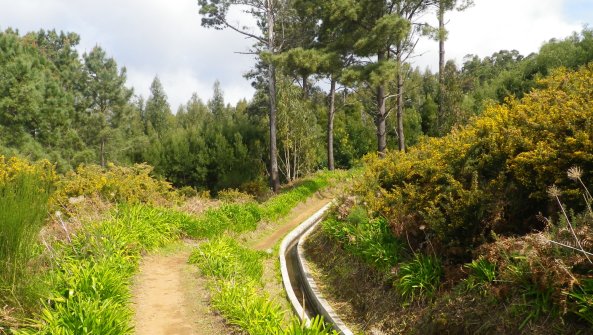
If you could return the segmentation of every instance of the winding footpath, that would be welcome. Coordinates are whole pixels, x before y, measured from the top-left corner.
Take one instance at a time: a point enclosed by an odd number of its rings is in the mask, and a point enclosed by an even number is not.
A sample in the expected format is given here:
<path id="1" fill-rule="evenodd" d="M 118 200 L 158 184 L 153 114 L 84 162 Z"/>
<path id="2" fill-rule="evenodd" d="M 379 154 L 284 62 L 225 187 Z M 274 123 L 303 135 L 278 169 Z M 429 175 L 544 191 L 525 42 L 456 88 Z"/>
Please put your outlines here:
<path id="1" fill-rule="evenodd" d="M 201 277 L 197 267 L 187 264 L 192 246 L 188 242 L 177 250 L 171 251 L 166 251 L 144 257 L 140 265 L 139 272 L 135 279 L 133 289 L 133 302 L 135 335 L 209 335 L 232 334 L 233 330 L 225 325 L 223 318 L 211 310 L 209 305 L 210 297 L 208 289 L 206 288 L 207 280 Z M 279 225 L 267 227 L 272 229 L 248 244 L 257 250 L 265 250 L 273 248 L 284 236 L 310 216 L 328 203 L 330 199 L 318 193 L 294 208 L 288 216 L 280 221 Z M 276 288 L 270 288 L 269 291 L 281 291 L 281 284 Z M 269 266 L 273 267 L 273 261 Z"/>

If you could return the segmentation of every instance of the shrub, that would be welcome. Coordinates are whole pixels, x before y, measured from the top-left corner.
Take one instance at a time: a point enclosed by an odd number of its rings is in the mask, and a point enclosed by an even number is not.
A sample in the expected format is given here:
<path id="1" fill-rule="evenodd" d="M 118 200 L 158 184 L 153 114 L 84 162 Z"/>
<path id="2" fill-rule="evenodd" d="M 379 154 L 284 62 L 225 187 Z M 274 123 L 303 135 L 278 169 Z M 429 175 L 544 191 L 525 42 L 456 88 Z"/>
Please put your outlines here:
<path id="1" fill-rule="evenodd" d="M 168 182 L 156 179 L 151 176 L 153 168 L 145 164 L 137 164 L 131 167 L 116 166 L 109 163 L 105 169 L 95 165 L 81 165 L 74 171 L 68 172 L 58 184 L 58 189 L 52 200 L 53 206 L 65 206 L 70 198 L 97 195 L 106 200 L 114 202 L 145 203 L 155 205 L 168 203 L 176 200 L 177 196 Z"/>
<path id="2" fill-rule="evenodd" d="M 545 190 L 554 183 L 566 191 L 566 201 L 572 204 L 580 198 L 564 172 L 575 164 L 587 171 L 593 171 L 593 99 L 593 64 L 572 73 L 561 69 L 540 83 L 543 88 L 535 91 L 520 100 L 510 98 L 505 105 L 489 107 L 482 117 L 442 138 L 426 139 L 405 153 L 390 151 L 383 160 L 374 154 L 366 158 L 367 167 L 355 190 L 374 214 L 384 216 L 398 235 L 408 236 L 416 248 L 429 235 L 435 248 L 450 259 L 467 262 L 472 249 L 488 240 L 491 231 L 500 234 L 515 233 L 524 234 L 543 226 L 537 219 L 537 213 L 549 206 Z M 583 180 L 591 181 L 591 173 L 583 174 Z M 426 227 L 425 234 L 419 232 L 420 227 Z"/>
<path id="3" fill-rule="evenodd" d="M 250 202 L 254 200 L 254 196 L 250 194 L 246 193 L 244 193 L 236 189 L 225 189 L 218 192 L 218 199 L 222 201 L 228 202 L 232 202 L 236 203 L 241 202 L 241 203 Z"/>
<path id="4" fill-rule="evenodd" d="M 439 286 L 441 277 L 443 273 L 442 267 L 438 259 L 420 254 L 417 254 L 411 262 L 402 263 L 399 269 L 398 278 L 395 284 L 396 288 L 405 299 L 411 302 L 419 298 L 432 297 L 436 292 Z"/>

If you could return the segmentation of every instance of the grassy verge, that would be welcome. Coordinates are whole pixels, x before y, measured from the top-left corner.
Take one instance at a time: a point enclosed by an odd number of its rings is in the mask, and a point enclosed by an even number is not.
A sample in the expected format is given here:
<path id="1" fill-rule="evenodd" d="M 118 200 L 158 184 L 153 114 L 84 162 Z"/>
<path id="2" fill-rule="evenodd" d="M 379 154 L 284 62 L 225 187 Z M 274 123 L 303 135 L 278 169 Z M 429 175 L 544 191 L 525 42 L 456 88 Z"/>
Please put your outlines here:
<path id="1" fill-rule="evenodd" d="M 256 335 L 273 334 L 336 334 L 323 323 L 319 317 L 306 327 L 291 312 L 282 309 L 282 304 L 271 299 L 264 289 L 263 276 L 263 263 L 272 255 L 250 249 L 242 245 L 229 235 L 250 230 L 242 228 L 248 225 L 253 225 L 253 217 L 258 217 L 262 220 L 277 220 L 287 215 L 294 206 L 305 200 L 319 190 L 329 185 L 331 179 L 337 176 L 326 172 L 317 175 L 256 206 L 251 203 L 235 205 L 234 210 L 238 212 L 250 206 L 252 215 L 228 215 L 228 207 L 208 211 L 212 217 L 216 213 L 225 213 L 225 216 L 236 220 L 228 220 L 226 232 L 221 234 L 221 229 L 210 235 L 211 239 L 197 248 L 190 257 L 190 262 L 196 264 L 203 274 L 211 277 L 212 306 L 221 312 L 229 324 L 235 325 L 246 333 Z"/>
<path id="2" fill-rule="evenodd" d="M 190 262 L 196 264 L 204 274 L 212 278 L 212 306 L 221 312 L 229 323 L 236 326 L 249 334 L 259 335 L 270 334 L 337 334 L 325 326 L 321 320 L 317 319 L 308 327 L 300 323 L 295 316 L 287 317 L 288 311 L 283 311 L 279 303 L 271 299 L 263 290 L 262 276 L 263 272 L 263 260 L 271 256 L 265 253 L 252 250 L 242 246 L 231 237 L 223 236 L 203 244 L 194 251 L 190 257 Z M 290 322 L 286 323 L 287 318 Z"/>
<path id="3" fill-rule="evenodd" d="M 132 312 L 129 305 L 131 296 L 130 291 L 131 280 L 138 266 L 142 253 L 167 245 L 176 239 L 185 227 L 195 224 L 195 219 L 175 211 L 139 204 L 137 205 L 120 205 L 112 214 L 110 219 L 87 225 L 63 242 L 59 242 L 52 247 L 51 268 L 45 279 L 51 289 L 49 295 L 45 297 L 42 309 L 27 328 L 14 331 L 15 334 L 130 334 L 134 331 L 130 326 Z"/>
<path id="4" fill-rule="evenodd" d="M 322 229 L 306 244 L 321 281 L 327 283 L 324 293 L 334 299 L 333 303 L 339 306 L 348 319 L 365 332 L 378 329 L 387 334 L 425 334 L 458 333 L 488 334 L 501 333 L 534 334 L 564 334 L 587 333 L 591 331 L 593 305 L 592 266 L 587 257 L 591 251 L 592 200 L 587 189 L 583 186 L 587 209 L 583 214 L 562 215 L 556 224 L 549 221 L 546 230 L 522 236 L 493 237 L 494 241 L 476 250 L 474 260 L 460 264 L 444 263 L 433 250 L 428 236 L 423 251 L 412 252 L 408 241 L 400 241 L 392 232 L 382 217 L 369 217 L 363 206 L 352 198 L 345 198 L 328 219 L 322 223 Z M 410 241 L 419 237 L 410 235 Z M 554 200 L 559 195 L 553 192 Z"/>
<path id="5" fill-rule="evenodd" d="M 261 221 L 275 221 L 285 216 L 299 203 L 304 201 L 318 191 L 328 186 L 332 180 L 345 177 L 347 172 L 342 171 L 334 172 L 322 171 L 309 178 L 302 181 L 284 190 L 279 194 L 270 198 L 266 201 L 262 203 L 258 203 L 252 200 L 247 202 L 237 203 L 227 202 L 221 206 L 209 209 L 199 218 L 197 223 L 191 227 L 187 227 L 186 232 L 189 236 L 196 238 L 213 238 L 221 235 L 225 233 L 242 233 L 255 230 Z"/>
<path id="6" fill-rule="evenodd" d="M 235 203 L 228 201 L 216 208 L 209 209 L 197 217 L 173 210 L 143 203 L 160 203 L 159 193 L 155 185 L 157 201 L 145 201 L 134 196 L 136 192 L 120 185 L 118 193 L 124 204 L 114 205 L 105 219 L 78 224 L 72 231 L 58 217 L 60 237 L 45 244 L 45 252 L 35 240 L 46 214 L 49 192 L 46 197 L 31 197 L 32 189 L 19 184 L 19 189 L 29 190 L 22 197 L 0 203 L 0 209 L 13 216 L 42 214 L 36 222 L 29 217 L 16 219 L 34 223 L 29 234 L 31 241 L 27 244 L 38 257 L 41 270 L 35 277 L 44 284 L 42 292 L 32 296 L 33 303 L 43 301 L 31 319 L 14 323 L 21 326 L 8 330 L 0 319 L 0 333 L 6 330 L 16 334 L 131 334 L 130 284 L 142 254 L 170 244 L 182 236 L 212 239 L 205 246 L 213 247 L 202 255 L 212 256 L 202 264 L 212 264 L 211 273 L 221 291 L 213 300 L 214 306 L 229 316 L 229 322 L 251 330 L 251 334 L 268 334 L 270 329 L 278 329 L 278 334 L 286 334 L 287 329 L 314 334 L 322 333 L 323 324 L 319 321 L 310 328 L 305 328 L 294 322 L 282 329 L 272 325 L 284 317 L 284 312 L 261 291 L 262 263 L 267 256 L 256 252 L 241 252 L 238 244 L 232 244 L 226 236 L 254 230 L 262 220 L 273 220 L 285 215 L 297 204 L 328 184 L 335 175 L 328 173 L 321 173 L 260 204 L 252 201 Z M 71 191 L 56 193 L 54 204 L 67 205 L 71 200 L 76 207 L 81 194 L 86 196 L 98 194 L 102 200 L 110 202 L 114 194 L 112 185 L 103 186 L 92 183 L 91 195 L 77 181 L 60 186 Z M 39 211 L 32 211 L 24 205 L 35 208 L 33 200 L 42 200 Z M 271 328 L 265 331 L 255 324 L 268 324 Z M 3 196 L 8 199 L 14 192 L 6 191 Z M 151 178 L 145 173 L 139 175 L 142 180 Z M 83 177 L 74 174 L 70 179 L 75 181 Z M 236 280 L 246 276 L 251 279 L 247 281 Z M 16 258 L 5 257 L 10 264 Z M 69 216 L 77 214 L 66 209 Z M 92 170 L 92 176 L 102 172 Z M 19 278 L 18 283 L 25 283 L 24 278 Z M 96 175 L 93 180 L 104 180 Z M 31 201 L 23 204 L 23 198 Z M 137 177 L 135 170 L 130 173 Z"/>

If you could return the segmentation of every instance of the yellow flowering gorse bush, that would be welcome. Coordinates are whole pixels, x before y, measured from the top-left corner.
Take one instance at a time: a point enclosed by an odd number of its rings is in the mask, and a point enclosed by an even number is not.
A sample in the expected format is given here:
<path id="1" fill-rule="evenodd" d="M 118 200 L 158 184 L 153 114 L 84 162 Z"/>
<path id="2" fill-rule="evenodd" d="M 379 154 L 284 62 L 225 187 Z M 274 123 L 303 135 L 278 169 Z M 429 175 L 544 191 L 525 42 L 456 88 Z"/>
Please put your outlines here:
<path id="1" fill-rule="evenodd" d="M 520 100 L 509 98 L 506 104 L 490 107 L 479 117 L 466 126 L 455 130 L 447 137 L 426 139 L 406 153 L 391 152 L 383 159 L 376 156 L 367 157 L 367 168 L 356 190 L 368 207 L 377 215 L 387 218 L 395 234 L 421 246 L 428 239 L 431 245 L 444 252 L 450 257 L 466 259 L 472 248 L 488 240 L 492 233 L 526 233 L 541 226 L 536 214 L 549 208 L 546 190 L 548 186 L 555 184 L 565 191 L 564 200 L 578 207 L 579 191 L 567 178 L 566 171 L 573 166 L 579 166 L 588 173 L 582 178 L 590 181 L 593 168 L 593 64 L 574 72 L 560 69 L 539 83 L 542 87 Z"/>
<path id="2" fill-rule="evenodd" d="M 58 178 L 53 166 L 49 161 L 45 160 L 36 163 L 32 163 L 21 158 L 15 157 L 7 158 L 0 155 L 0 184 L 4 185 L 5 184 L 24 174 L 29 175 L 37 175 L 40 179 L 40 181 L 54 183 Z"/>
<path id="3" fill-rule="evenodd" d="M 137 164 L 131 167 L 117 166 L 109 163 L 105 169 L 95 165 L 81 165 L 75 170 L 67 173 L 58 184 L 58 189 L 51 202 L 56 205 L 65 204 L 72 198 L 83 196 L 98 196 L 110 202 L 117 202 L 140 203 L 161 204 L 176 200 L 177 196 L 169 182 L 157 179 L 151 176 L 153 168 L 146 164 Z"/>

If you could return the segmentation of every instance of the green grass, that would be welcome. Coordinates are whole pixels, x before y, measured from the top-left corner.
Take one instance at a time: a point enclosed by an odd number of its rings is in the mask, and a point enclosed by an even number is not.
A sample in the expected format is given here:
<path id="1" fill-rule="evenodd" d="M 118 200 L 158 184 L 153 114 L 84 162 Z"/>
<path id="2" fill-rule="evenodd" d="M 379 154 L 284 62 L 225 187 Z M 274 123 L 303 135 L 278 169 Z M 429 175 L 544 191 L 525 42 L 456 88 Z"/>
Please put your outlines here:
<path id="1" fill-rule="evenodd" d="M 280 218 L 288 213 L 292 207 L 327 184 L 327 174 L 322 174 L 273 198 L 262 204 L 253 202 L 241 203 L 226 203 L 218 208 L 209 210 L 200 217 L 195 217 L 169 209 L 139 204 L 120 204 L 113 211 L 111 217 L 103 221 L 88 224 L 71 236 L 71 241 L 56 242 L 52 247 L 51 267 L 44 280 L 52 290 L 44 295 L 41 310 L 27 328 L 15 330 L 15 334 L 131 334 L 130 284 L 142 254 L 171 244 L 183 235 L 211 239 L 200 246 L 192 255 L 191 261 L 197 264 L 205 274 L 214 278 L 213 306 L 221 311 L 230 323 L 237 325 L 251 334 L 294 334 L 284 332 L 282 327 L 286 312 L 275 302 L 262 292 L 263 261 L 267 254 L 245 248 L 226 234 L 238 234 L 256 229 L 260 221 Z"/>
<path id="2" fill-rule="evenodd" d="M 332 180 L 345 176 L 347 172 L 332 172 L 324 171 L 316 174 L 309 178 L 302 181 L 274 196 L 261 204 L 254 201 L 239 203 L 226 203 L 220 207 L 208 209 L 203 215 L 196 219 L 194 219 L 182 228 L 183 232 L 189 236 L 195 238 L 214 238 L 222 235 L 227 232 L 242 233 L 255 230 L 261 221 L 275 221 L 285 216 L 298 204 L 304 201 L 318 191 L 328 186 Z"/>
<path id="3" fill-rule="evenodd" d="M 61 242 L 54 247 L 56 253 L 55 264 L 47 276 L 48 285 L 53 289 L 45 298 L 46 302 L 29 329 L 21 329 L 15 333 L 20 334 L 130 334 L 134 331 L 130 326 L 132 312 L 130 308 L 130 284 L 143 252 L 153 250 L 171 243 L 180 235 L 183 227 L 191 223 L 191 217 L 171 210 L 142 205 L 120 205 L 114 212 L 111 219 L 87 225 L 73 237 L 71 242 Z"/>
<path id="4" fill-rule="evenodd" d="M 203 274 L 219 279 L 245 281 L 259 281 L 263 274 L 263 267 L 262 260 L 266 257 L 265 253 L 256 251 L 243 247 L 235 240 L 226 236 L 224 236 L 208 242 L 201 245 L 193 251 L 190 257 L 189 262 L 198 266 Z"/>
<path id="5" fill-rule="evenodd" d="M 593 279 L 585 279 L 581 281 L 580 285 L 576 286 L 568 295 L 570 300 L 574 303 L 574 306 L 572 312 L 593 326 Z"/>
<path id="6" fill-rule="evenodd" d="M 403 252 L 403 244 L 392 234 L 386 221 L 380 218 L 374 219 L 369 219 L 365 211 L 360 207 L 354 207 L 348 216 L 345 220 L 338 220 L 335 216 L 324 220 L 322 224 L 323 230 L 328 236 L 336 240 L 343 245 L 346 250 L 353 255 L 358 256 L 366 262 L 381 270 L 387 270 L 396 265 L 400 259 Z"/>
<path id="7" fill-rule="evenodd" d="M 398 274 L 398 278 L 395 283 L 396 288 L 402 296 L 409 302 L 419 299 L 433 297 L 439 286 L 443 271 L 441 264 L 436 258 L 419 254 L 417 254 L 412 260 L 401 264 Z"/>
<path id="8" fill-rule="evenodd" d="M 36 239 L 47 215 L 47 206 L 51 188 L 50 183 L 42 181 L 42 177 L 39 173 L 22 171 L 17 173 L 11 178 L 0 182 L 0 305 L 9 301 L 22 303 L 32 299 L 29 292 L 29 287 L 31 283 L 28 264 L 36 249 Z"/>
<path id="9" fill-rule="evenodd" d="M 189 262 L 197 265 L 203 274 L 212 278 L 212 306 L 222 313 L 228 323 L 236 326 L 248 334 L 257 335 L 291 335 L 308 334 L 312 335 L 337 334 L 331 330 L 318 318 L 308 326 L 303 325 L 295 316 L 287 317 L 290 312 L 282 310 L 281 305 L 271 299 L 263 290 L 263 260 L 269 255 L 248 248 L 239 244 L 236 239 L 226 234 L 233 232 L 239 233 L 255 229 L 259 220 L 277 220 L 288 214 L 292 208 L 328 184 L 331 173 L 321 173 L 258 205 L 252 203 L 228 205 L 208 211 L 202 219 L 207 224 L 210 219 L 210 225 L 200 224 L 201 236 L 212 238 L 202 244 L 192 252 Z M 288 319 L 289 323 L 284 322 Z"/>

